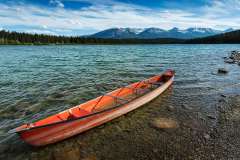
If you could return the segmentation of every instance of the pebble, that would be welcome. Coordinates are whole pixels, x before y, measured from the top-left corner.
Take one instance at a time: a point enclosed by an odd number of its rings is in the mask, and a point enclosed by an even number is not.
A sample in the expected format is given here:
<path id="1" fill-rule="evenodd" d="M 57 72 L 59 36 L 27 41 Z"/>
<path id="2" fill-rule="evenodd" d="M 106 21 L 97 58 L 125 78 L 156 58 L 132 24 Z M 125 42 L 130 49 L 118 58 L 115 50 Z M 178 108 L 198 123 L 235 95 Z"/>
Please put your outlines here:
<path id="1" fill-rule="evenodd" d="M 154 153 L 158 153 L 158 149 L 154 148 L 153 151 Z"/>
<path id="2" fill-rule="evenodd" d="M 171 105 L 167 106 L 167 108 L 168 111 L 173 111 L 174 109 L 175 108 Z"/>
<path id="3" fill-rule="evenodd" d="M 206 140 L 210 139 L 210 135 L 208 134 L 204 134 L 204 136 L 203 136 Z"/>
<path id="4" fill-rule="evenodd" d="M 191 110 L 192 108 L 186 105 L 187 104 L 182 104 L 182 108 L 185 109 Z"/>
<path id="5" fill-rule="evenodd" d="M 221 93 L 221 97 L 228 97 L 226 95 L 222 94 Z"/>
<path id="6" fill-rule="evenodd" d="M 226 102 L 226 100 L 224 99 L 219 99 L 218 102 Z"/>
<path id="7" fill-rule="evenodd" d="M 212 115 L 208 115 L 206 116 L 210 119 L 215 119 L 217 118 Z"/>

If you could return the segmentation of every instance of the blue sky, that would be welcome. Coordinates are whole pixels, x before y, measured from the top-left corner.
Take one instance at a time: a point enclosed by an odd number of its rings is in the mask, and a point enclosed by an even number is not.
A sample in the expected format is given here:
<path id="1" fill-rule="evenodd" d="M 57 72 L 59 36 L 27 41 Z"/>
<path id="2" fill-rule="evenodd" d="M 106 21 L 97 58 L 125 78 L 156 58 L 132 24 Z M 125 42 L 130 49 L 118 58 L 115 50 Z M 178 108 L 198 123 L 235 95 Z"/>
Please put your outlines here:
<path id="1" fill-rule="evenodd" d="M 63 35 L 82 35 L 91 34 L 104 29 L 115 27 L 130 27 L 139 28 L 156 27 L 165 29 L 169 29 L 173 27 L 177 27 L 183 29 L 190 27 L 209 27 L 223 30 L 231 27 L 236 29 L 240 28 L 240 0 L 0 0 L 0 29 L 33 33 L 39 33 Z"/>

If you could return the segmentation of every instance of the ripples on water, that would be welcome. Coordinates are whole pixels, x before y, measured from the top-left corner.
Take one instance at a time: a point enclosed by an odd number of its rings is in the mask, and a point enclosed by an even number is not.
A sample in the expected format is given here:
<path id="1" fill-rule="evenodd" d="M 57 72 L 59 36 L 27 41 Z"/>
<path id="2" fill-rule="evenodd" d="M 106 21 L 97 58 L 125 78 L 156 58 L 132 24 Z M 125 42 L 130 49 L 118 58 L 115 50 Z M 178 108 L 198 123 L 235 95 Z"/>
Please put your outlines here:
<path id="1" fill-rule="evenodd" d="M 223 63 L 222 57 L 227 55 L 229 51 L 238 49 L 240 45 L 82 45 L 67 45 L 63 46 L 0 46 L 0 130 L 1 142 L 5 141 L 10 137 L 6 133 L 8 130 L 26 122 L 42 118 L 75 105 L 132 82 L 138 81 L 156 74 L 160 73 L 166 69 L 171 68 L 176 71 L 176 76 L 174 88 L 176 93 L 180 96 L 191 95 L 211 94 L 211 89 L 216 89 L 222 86 L 238 82 L 240 70 L 236 65 L 227 65 Z M 215 74 L 218 68 L 226 66 L 231 72 L 226 76 L 220 76 Z M 235 92 L 232 88 L 229 92 Z"/>

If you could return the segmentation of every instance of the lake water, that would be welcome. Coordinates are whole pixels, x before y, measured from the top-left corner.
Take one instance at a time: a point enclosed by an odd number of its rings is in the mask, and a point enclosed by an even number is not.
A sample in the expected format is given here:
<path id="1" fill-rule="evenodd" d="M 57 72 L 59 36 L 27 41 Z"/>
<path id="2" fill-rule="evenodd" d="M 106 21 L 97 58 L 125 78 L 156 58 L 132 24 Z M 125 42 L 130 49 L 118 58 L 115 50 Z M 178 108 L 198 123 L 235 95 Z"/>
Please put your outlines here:
<path id="1" fill-rule="evenodd" d="M 212 95 L 220 92 L 224 92 L 230 94 L 240 93 L 239 87 L 230 86 L 240 82 L 240 66 L 231 64 L 224 64 L 223 57 L 228 55 L 230 51 L 239 49 L 240 45 L 63 45 L 55 46 L 0 46 L 0 143 L 8 143 L 13 136 L 7 133 L 7 131 L 23 123 L 42 118 L 88 100 L 124 85 L 147 78 L 153 75 L 158 74 L 169 68 L 176 70 L 176 76 L 174 86 L 174 92 L 178 93 L 179 97 L 186 95 L 191 96 Z M 217 74 L 217 69 L 225 66 L 230 72 L 226 75 L 221 75 Z"/>

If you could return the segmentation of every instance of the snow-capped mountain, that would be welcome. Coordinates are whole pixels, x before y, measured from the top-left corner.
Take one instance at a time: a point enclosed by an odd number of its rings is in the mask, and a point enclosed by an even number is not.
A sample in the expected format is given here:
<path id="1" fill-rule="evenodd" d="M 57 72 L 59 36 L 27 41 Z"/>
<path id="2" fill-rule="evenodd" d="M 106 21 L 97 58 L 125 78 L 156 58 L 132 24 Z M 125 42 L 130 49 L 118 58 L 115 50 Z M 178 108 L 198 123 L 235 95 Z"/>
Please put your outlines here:
<path id="1" fill-rule="evenodd" d="M 137 34 L 138 35 L 141 31 L 142 32 L 143 29 L 133 28 L 113 28 L 109 29 L 106 30 L 102 31 L 101 31 L 92 35 L 91 36 L 91 37 L 100 38 L 109 38 L 118 39 L 131 38 L 135 38 Z"/>
<path id="2" fill-rule="evenodd" d="M 137 35 L 135 36 L 138 38 L 150 39 L 151 38 L 160 38 L 158 37 L 163 36 L 166 31 L 167 30 L 165 30 L 158 28 L 149 28 L 145 29 Z"/>
<path id="3" fill-rule="evenodd" d="M 210 36 L 222 33 L 233 31 L 233 29 L 232 28 L 222 31 L 209 28 L 194 28 L 180 29 L 175 27 L 169 30 L 165 30 L 160 28 L 147 28 L 143 29 L 139 28 L 113 28 L 101 31 L 92 35 L 90 35 L 90 37 L 99 38 L 110 38 L 115 39 L 134 38 L 145 39 L 164 38 L 172 38 L 187 39 L 203 37 Z"/>
<path id="4" fill-rule="evenodd" d="M 235 31 L 233 28 L 229 28 L 224 31 L 226 34 L 226 32 L 230 32 Z"/>

